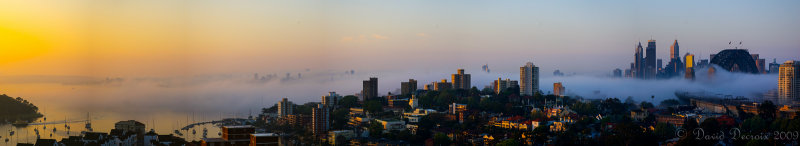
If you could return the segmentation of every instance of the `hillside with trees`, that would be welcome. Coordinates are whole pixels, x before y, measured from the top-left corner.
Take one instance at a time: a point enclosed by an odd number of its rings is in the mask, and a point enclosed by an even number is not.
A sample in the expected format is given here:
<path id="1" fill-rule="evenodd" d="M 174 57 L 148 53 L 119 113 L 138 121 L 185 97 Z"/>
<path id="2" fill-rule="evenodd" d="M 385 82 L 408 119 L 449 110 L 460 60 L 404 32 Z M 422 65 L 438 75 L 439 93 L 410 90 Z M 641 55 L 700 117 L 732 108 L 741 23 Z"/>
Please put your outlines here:
<path id="1" fill-rule="evenodd" d="M 0 120 L 0 124 L 11 123 L 17 121 L 25 121 L 29 122 L 34 120 L 43 116 L 38 112 L 38 108 L 34 105 L 26 100 L 19 97 L 14 98 L 4 94 L 0 96 Z"/>

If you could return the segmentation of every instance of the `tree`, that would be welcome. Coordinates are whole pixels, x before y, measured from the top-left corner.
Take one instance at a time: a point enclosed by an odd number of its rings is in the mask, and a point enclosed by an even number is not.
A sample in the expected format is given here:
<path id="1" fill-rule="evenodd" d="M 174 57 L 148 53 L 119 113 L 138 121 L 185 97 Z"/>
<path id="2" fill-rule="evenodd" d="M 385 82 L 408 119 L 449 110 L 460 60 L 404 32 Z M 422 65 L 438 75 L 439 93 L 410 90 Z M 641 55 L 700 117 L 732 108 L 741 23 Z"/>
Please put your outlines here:
<path id="1" fill-rule="evenodd" d="M 675 99 L 669 99 L 662 101 L 660 104 L 660 106 L 664 107 L 668 107 L 678 105 L 680 105 L 680 101 L 679 101 Z"/>
<path id="2" fill-rule="evenodd" d="M 750 132 L 760 132 L 766 129 L 766 126 L 767 122 L 759 116 L 754 116 L 750 118 L 745 120 L 744 121 L 741 126 L 742 130 Z"/>
<path id="3" fill-rule="evenodd" d="M 436 133 L 434 137 L 434 145 L 437 146 L 445 146 L 450 145 L 451 142 L 448 136 L 442 133 Z"/>
<path id="4" fill-rule="evenodd" d="M 383 112 L 383 103 L 382 105 L 381 101 L 375 100 L 370 100 L 365 103 L 365 110 L 373 114 L 374 114 L 378 113 Z"/>
<path id="5" fill-rule="evenodd" d="M 338 101 L 338 103 L 341 108 L 345 108 L 358 107 L 358 99 L 357 97 L 352 95 L 349 95 L 342 98 Z"/>
<path id="6" fill-rule="evenodd" d="M 675 137 L 676 133 L 676 129 L 672 124 L 666 123 L 657 123 L 654 129 L 654 133 L 659 137 L 659 141 L 661 141 Z"/>
<path id="7" fill-rule="evenodd" d="M 653 104 L 645 101 L 642 101 L 640 104 L 640 106 L 641 108 L 646 109 L 653 108 L 654 106 Z"/>
<path id="8" fill-rule="evenodd" d="M 758 110 L 759 116 L 760 116 L 764 119 L 770 121 L 775 119 L 776 115 L 777 108 L 776 105 L 771 102 L 772 101 L 766 100 L 768 101 L 764 101 L 761 105 L 758 106 Z"/>
<path id="9" fill-rule="evenodd" d="M 332 129 L 343 129 L 347 124 L 349 120 L 349 109 L 347 108 L 336 108 L 338 109 L 334 109 L 330 117 L 332 121 L 331 126 Z"/>
<path id="10" fill-rule="evenodd" d="M 376 121 L 371 121 L 370 124 L 369 128 L 368 126 L 369 132 L 370 137 L 379 138 L 381 137 L 384 130 L 383 125 Z"/>
<path id="11" fill-rule="evenodd" d="M 501 141 L 501 142 L 496 145 L 498 146 L 519 146 L 520 144 L 519 142 L 514 139 L 507 139 L 503 141 Z"/>

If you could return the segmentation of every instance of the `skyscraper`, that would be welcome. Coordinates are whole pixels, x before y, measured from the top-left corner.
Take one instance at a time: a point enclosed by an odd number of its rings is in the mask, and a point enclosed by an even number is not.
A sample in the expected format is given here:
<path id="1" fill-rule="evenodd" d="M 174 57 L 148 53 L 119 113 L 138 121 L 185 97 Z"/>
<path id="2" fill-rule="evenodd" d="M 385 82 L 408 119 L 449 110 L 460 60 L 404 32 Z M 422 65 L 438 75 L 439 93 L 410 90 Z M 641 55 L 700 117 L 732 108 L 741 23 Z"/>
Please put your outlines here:
<path id="1" fill-rule="evenodd" d="M 372 77 L 368 80 L 364 80 L 363 83 L 363 87 L 361 95 L 362 95 L 362 101 L 366 101 L 367 100 L 378 96 L 378 78 Z"/>
<path id="2" fill-rule="evenodd" d="M 553 84 L 554 89 L 553 90 L 553 94 L 557 96 L 564 96 L 565 94 L 565 88 L 561 82 L 557 82 Z"/>
<path id="3" fill-rule="evenodd" d="M 695 63 L 694 56 L 694 55 L 690 53 L 687 52 L 684 57 L 685 58 L 684 63 L 685 61 L 685 66 L 688 70 L 688 68 L 693 68 L 694 66 L 694 61 Z"/>
<path id="4" fill-rule="evenodd" d="M 613 72 L 613 77 L 620 78 L 622 77 L 622 70 L 618 68 L 616 69 L 614 69 Z"/>
<path id="5" fill-rule="evenodd" d="M 413 79 L 409 79 L 409 81 L 407 82 L 401 82 L 401 94 L 404 95 L 408 95 L 414 93 L 417 89 L 417 81 Z"/>
<path id="6" fill-rule="evenodd" d="M 773 62 L 769 64 L 769 73 L 771 74 L 775 74 L 779 73 L 780 64 L 776 62 L 776 59 L 773 59 Z"/>
<path id="7" fill-rule="evenodd" d="M 695 78 L 694 61 L 694 55 L 689 53 L 686 53 L 684 57 L 685 67 L 685 78 L 690 80 L 694 80 Z"/>
<path id="8" fill-rule="evenodd" d="M 646 48 L 645 66 L 644 77 L 646 79 L 653 79 L 655 78 L 657 69 L 656 64 L 656 41 L 654 40 L 648 40 L 648 44 Z"/>
<path id="9" fill-rule="evenodd" d="M 678 42 L 676 39 L 672 45 L 671 44 L 670 51 L 670 59 L 680 59 L 679 48 Z"/>
<path id="10" fill-rule="evenodd" d="M 313 134 L 318 136 L 319 135 L 325 134 L 329 130 L 330 124 L 329 120 L 330 118 L 329 108 L 322 104 L 317 104 L 317 107 L 313 108 L 312 111 L 312 132 Z"/>
<path id="11" fill-rule="evenodd" d="M 539 68 L 535 66 L 532 62 L 527 62 L 525 66 L 521 67 L 520 68 L 520 78 L 521 82 L 520 87 L 520 94 L 523 95 L 533 95 L 534 93 L 539 91 Z"/>
<path id="12" fill-rule="evenodd" d="M 452 74 L 451 77 L 452 83 L 452 87 L 455 89 L 469 89 L 471 88 L 470 77 L 471 79 L 470 74 L 464 74 L 464 69 L 458 69 L 457 74 Z"/>
<path id="13" fill-rule="evenodd" d="M 643 49 L 641 44 L 639 41 L 639 43 L 635 48 L 635 55 L 633 68 L 631 69 L 632 71 L 632 76 L 636 78 L 643 79 L 644 77 L 644 65 L 643 60 L 644 62 L 643 55 Z"/>
<path id="14" fill-rule="evenodd" d="M 797 78 L 800 76 L 800 62 L 791 60 L 785 62 L 780 66 L 779 70 L 778 93 L 778 97 L 780 101 L 784 103 L 796 101 L 800 101 L 800 79 Z"/>
<path id="15" fill-rule="evenodd" d="M 759 58 L 759 54 L 750 54 L 755 62 L 759 74 L 765 73 L 765 59 L 763 59 Z"/>
<path id="16" fill-rule="evenodd" d="M 278 102 L 278 116 L 280 117 L 289 116 L 287 115 L 292 115 L 293 113 L 294 108 L 294 104 L 286 98 L 283 98 L 282 100 Z"/>

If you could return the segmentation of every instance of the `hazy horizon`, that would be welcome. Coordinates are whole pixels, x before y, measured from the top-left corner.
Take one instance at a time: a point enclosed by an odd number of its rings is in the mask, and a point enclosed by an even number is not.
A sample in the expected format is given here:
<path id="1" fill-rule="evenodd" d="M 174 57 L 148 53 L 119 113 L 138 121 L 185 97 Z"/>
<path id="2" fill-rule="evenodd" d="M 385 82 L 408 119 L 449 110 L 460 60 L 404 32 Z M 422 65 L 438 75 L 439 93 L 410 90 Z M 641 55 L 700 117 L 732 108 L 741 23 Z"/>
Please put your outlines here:
<path id="1" fill-rule="evenodd" d="M 775 59 L 780 63 L 787 60 L 800 60 L 797 56 L 800 52 L 800 17 L 792 17 L 800 12 L 796 7 L 800 1 L 602 1 L 559 2 L 535 1 L 496 2 L 491 1 L 256 1 L 85 1 L 2 1 L 0 5 L 0 93 L 23 97 L 53 99 L 62 96 L 74 99 L 114 99 L 108 102 L 122 104 L 132 101 L 136 107 L 163 107 L 188 99 L 198 100 L 186 106 L 210 106 L 215 102 L 258 105 L 253 103 L 263 97 L 269 104 L 282 97 L 295 98 L 297 102 L 314 101 L 330 90 L 352 95 L 360 90 L 361 81 L 370 77 L 380 77 L 380 94 L 395 92 L 401 81 L 417 79 L 421 85 L 447 78 L 460 67 L 473 76 L 473 85 L 481 88 L 498 77 L 517 80 L 520 66 L 529 61 L 540 67 L 542 89 L 552 88 L 552 82 L 564 82 L 568 90 L 585 96 L 601 89 L 609 96 L 647 96 L 643 93 L 634 93 L 602 88 L 607 81 L 623 87 L 652 84 L 629 79 L 609 80 L 603 77 L 617 68 L 625 70 L 633 60 L 634 44 L 652 39 L 657 40 L 657 57 L 668 64 L 669 47 L 676 38 L 680 44 L 680 54 L 693 53 L 698 61 L 726 48 L 745 48 L 770 62 Z M 692 87 L 714 89 L 713 85 L 663 79 L 665 90 L 654 91 L 663 96 L 672 89 Z M 759 93 L 767 88 L 772 75 L 744 76 L 735 80 L 757 80 Z M 277 75 L 269 81 L 250 81 L 256 73 L 260 76 Z M 576 75 L 571 77 L 552 77 L 553 70 Z M 488 64 L 491 72 L 480 71 L 483 64 Z M 115 99 L 134 99 L 151 96 L 141 101 Z M 169 100 L 159 103 L 150 98 Z M 733 47 L 727 42 L 742 43 Z M 299 72 L 305 79 L 296 79 Z M 356 74 L 345 74 L 352 69 Z M 293 78 L 284 79 L 287 73 Z"/>

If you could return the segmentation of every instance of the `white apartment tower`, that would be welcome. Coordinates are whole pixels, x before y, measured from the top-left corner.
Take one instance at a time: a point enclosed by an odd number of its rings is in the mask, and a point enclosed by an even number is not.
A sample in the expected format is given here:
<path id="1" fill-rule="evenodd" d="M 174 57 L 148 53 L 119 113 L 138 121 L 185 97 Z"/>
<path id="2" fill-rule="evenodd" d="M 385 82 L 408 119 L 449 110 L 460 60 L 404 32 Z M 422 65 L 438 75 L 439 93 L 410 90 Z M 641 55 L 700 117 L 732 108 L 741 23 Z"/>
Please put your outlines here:
<path id="1" fill-rule="evenodd" d="M 520 67 L 520 94 L 523 95 L 533 95 L 534 93 L 539 91 L 539 68 L 535 66 L 532 62 L 527 62 L 524 67 Z"/>

